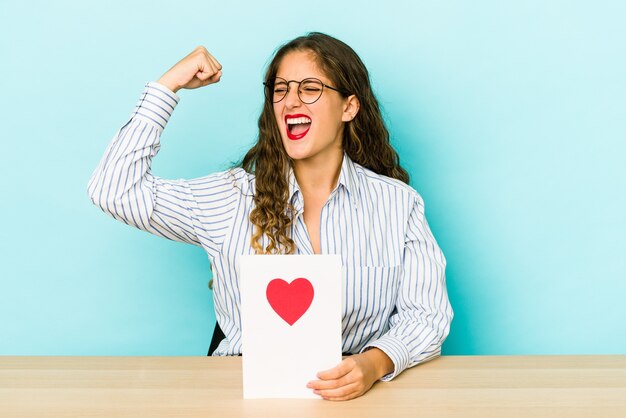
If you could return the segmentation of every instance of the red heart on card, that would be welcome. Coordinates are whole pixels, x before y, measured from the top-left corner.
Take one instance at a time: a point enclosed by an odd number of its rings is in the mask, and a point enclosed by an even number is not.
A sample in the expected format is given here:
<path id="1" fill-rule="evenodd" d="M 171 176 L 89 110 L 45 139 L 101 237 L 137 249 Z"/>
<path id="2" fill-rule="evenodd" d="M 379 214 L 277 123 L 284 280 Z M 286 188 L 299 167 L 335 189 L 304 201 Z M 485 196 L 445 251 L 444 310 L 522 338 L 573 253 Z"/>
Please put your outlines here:
<path id="1" fill-rule="evenodd" d="M 267 286 L 266 295 L 268 302 L 276 313 L 291 326 L 308 310 L 312 302 L 314 295 L 314 290 L 310 281 L 304 278 L 298 278 L 289 283 L 281 279 L 277 278 L 270 281 Z"/>

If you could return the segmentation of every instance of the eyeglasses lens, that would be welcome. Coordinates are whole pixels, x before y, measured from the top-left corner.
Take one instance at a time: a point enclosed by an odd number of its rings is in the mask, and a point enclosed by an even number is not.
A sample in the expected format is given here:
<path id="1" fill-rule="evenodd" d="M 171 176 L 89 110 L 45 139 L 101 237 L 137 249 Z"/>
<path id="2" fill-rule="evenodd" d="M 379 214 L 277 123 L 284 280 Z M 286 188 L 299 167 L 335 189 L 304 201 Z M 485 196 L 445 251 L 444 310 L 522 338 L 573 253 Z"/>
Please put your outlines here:
<path id="1" fill-rule="evenodd" d="M 322 82 L 316 79 L 305 79 L 298 84 L 298 95 L 301 101 L 306 104 L 310 104 L 318 100 L 322 93 L 323 87 Z M 287 81 L 280 79 L 276 79 L 271 87 L 271 98 L 274 103 L 278 102 L 284 99 L 288 92 L 289 88 Z"/>

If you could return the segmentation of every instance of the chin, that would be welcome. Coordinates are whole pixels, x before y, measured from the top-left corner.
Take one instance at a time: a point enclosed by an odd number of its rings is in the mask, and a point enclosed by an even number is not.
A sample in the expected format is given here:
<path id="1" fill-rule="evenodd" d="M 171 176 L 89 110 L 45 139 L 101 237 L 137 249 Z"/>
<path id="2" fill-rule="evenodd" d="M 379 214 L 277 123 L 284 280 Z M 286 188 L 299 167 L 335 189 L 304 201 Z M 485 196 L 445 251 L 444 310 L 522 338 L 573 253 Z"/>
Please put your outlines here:
<path id="1" fill-rule="evenodd" d="M 284 140 L 283 145 L 286 152 L 289 157 L 293 160 L 301 160 L 306 158 L 310 155 L 310 151 L 307 147 L 299 146 L 305 144 L 297 144 L 293 143 L 294 141 L 287 139 L 288 143 Z"/>
<path id="2" fill-rule="evenodd" d="M 289 158 L 295 161 L 299 160 L 303 160 L 309 157 L 308 153 L 286 149 L 287 154 Z"/>

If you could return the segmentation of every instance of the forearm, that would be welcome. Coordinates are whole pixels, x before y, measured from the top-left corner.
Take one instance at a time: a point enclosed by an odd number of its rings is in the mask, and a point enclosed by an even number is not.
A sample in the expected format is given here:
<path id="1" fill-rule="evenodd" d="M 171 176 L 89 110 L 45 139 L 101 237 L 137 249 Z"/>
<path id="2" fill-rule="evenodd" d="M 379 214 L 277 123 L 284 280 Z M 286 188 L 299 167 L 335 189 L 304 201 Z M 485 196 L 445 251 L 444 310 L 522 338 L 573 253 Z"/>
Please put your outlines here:
<path id="1" fill-rule="evenodd" d="M 425 220 L 423 201 L 417 196 L 409 219 L 405 241 L 403 274 L 399 284 L 399 292 L 395 307 L 396 312 L 388 318 L 388 330 L 377 339 L 369 342 L 364 350 L 376 347 L 387 353 L 395 365 L 392 374 L 384 376 L 383 380 L 391 380 L 405 369 L 434 358 L 440 355 L 442 345 L 449 332 L 453 312 L 447 294 L 445 274 L 446 260 L 431 233 Z"/>
<path id="2" fill-rule="evenodd" d="M 373 347 L 377 348 L 386 353 L 393 363 L 391 371 L 383 376 L 383 380 L 389 381 L 408 368 L 435 358 L 439 356 L 441 351 L 441 346 L 449 331 L 449 325 L 452 317 L 445 310 L 435 316 L 437 323 L 426 323 L 418 319 L 411 320 L 394 318 L 390 330 L 378 339 L 369 344 L 364 353 L 373 351 Z"/>

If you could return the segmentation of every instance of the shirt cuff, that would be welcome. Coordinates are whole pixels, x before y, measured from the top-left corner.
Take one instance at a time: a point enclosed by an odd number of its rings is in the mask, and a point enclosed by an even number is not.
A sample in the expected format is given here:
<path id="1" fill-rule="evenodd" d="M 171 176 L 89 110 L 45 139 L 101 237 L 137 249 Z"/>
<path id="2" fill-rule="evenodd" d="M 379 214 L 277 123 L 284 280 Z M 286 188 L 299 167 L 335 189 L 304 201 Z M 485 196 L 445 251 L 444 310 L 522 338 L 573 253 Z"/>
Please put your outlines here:
<path id="1" fill-rule="evenodd" d="M 158 130 L 162 131 L 167 123 L 180 99 L 178 95 L 170 90 L 166 87 L 156 82 L 148 82 L 138 102 L 132 115 L 132 118 L 140 118 L 155 125 Z"/>
<path id="2" fill-rule="evenodd" d="M 410 355 L 409 351 L 403 342 L 397 338 L 389 335 L 383 335 L 380 339 L 368 344 L 361 351 L 361 353 L 375 347 L 383 351 L 392 361 L 394 365 L 394 371 L 384 376 L 379 380 L 383 381 L 390 381 L 398 375 L 408 367 L 410 362 Z"/>

